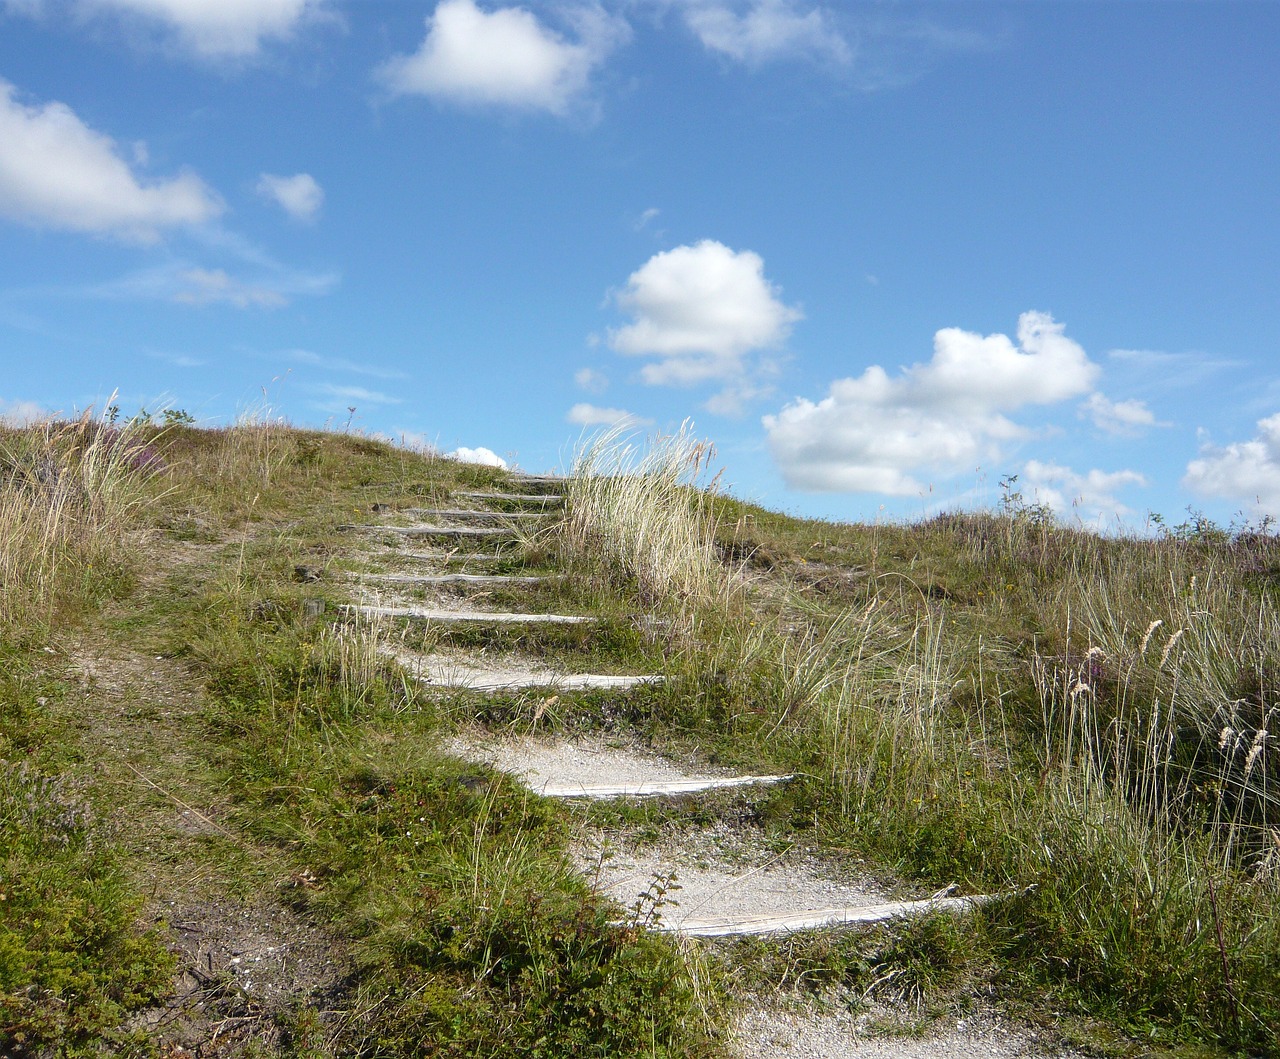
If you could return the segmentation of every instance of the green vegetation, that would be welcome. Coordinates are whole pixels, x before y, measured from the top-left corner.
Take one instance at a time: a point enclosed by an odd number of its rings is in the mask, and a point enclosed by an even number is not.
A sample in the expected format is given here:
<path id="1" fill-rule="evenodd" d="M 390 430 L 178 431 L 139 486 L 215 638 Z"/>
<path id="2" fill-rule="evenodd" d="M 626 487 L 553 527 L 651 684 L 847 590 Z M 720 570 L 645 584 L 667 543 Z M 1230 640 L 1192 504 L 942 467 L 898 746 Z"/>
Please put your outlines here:
<path id="1" fill-rule="evenodd" d="M 460 492 L 513 489 L 504 473 L 394 448 L 356 435 L 298 431 L 266 420 L 210 432 L 171 414 L 0 431 L 0 1053 L 17 1055 L 162 1054 L 217 1039 L 221 1055 L 720 1055 L 728 1013 L 741 989 L 837 990 L 851 1002 L 898 1004 L 912 1023 L 946 1006 L 1000 1002 L 1123 1053 L 1126 1036 L 1154 1046 L 1264 1054 L 1280 1048 L 1280 768 L 1274 746 L 1280 721 L 1279 541 L 1267 531 L 1225 532 L 1199 519 L 1152 539 L 1104 538 L 1060 525 L 1009 490 L 1001 510 L 900 525 L 848 526 L 794 520 L 698 488 L 710 453 L 684 434 L 637 453 L 608 438 L 582 454 L 561 524 L 524 529 L 489 572 L 564 571 L 562 581 L 494 589 L 483 606 L 594 614 L 600 625 L 527 631 L 348 621 L 340 616 L 370 540 L 335 526 L 374 521 L 373 507 L 455 506 Z M 972 917 L 768 941 L 694 944 L 649 931 L 644 900 L 629 912 L 592 893 L 570 857 L 579 824 L 654 836 L 699 819 L 748 820 L 781 848 L 800 842 L 909 888 L 1009 895 Z M 725 793 L 695 807 L 671 803 L 573 808 L 535 797 L 508 777 L 448 753 L 449 736 L 475 722 L 514 731 L 609 729 L 747 770 L 795 772 L 797 781 L 759 796 Z M 624 673 L 663 666 L 670 680 L 626 694 L 513 694 L 486 700 L 424 691 L 377 647 L 388 638 L 412 648 L 518 650 L 565 667 Z M 232 963 L 235 937 L 213 950 L 228 921 L 301 955 L 264 992 Z"/>
<path id="2" fill-rule="evenodd" d="M 706 453 L 678 437 L 660 454 L 665 466 L 635 492 L 690 522 L 679 557 L 672 546 L 630 545 L 636 563 L 653 553 L 680 571 L 708 571 L 715 555 L 730 571 L 693 588 L 684 579 L 664 599 L 688 681 L 705 690 L 670 701 L 662 726 L 729 760 L 803 773 L 790 819 L 831 849 L 853 849 L 929 885 L 1018 895 L 989 912 L 982 946 L 1023 996 L 1053 996 L 1056 1010 L 1110 1020 L 1149 1040 L 1212 1042 L 1230 1049 L 1273 1051 L 1280 1022 L 1280 762 L 1272 749 L 1280 729 L 1280 641 L 1275 592 L 1280 540 L 1260 532 L 1225 533 L 1200 521 L 1157 539 L 1112 539 L 1060 526 L 1012 493 L 999 514 L 948 515 L 914 526 L 854 527 L 801 522 L 691 489 Z M 616 475 L 572 482 L 570 522 L 583 512 L 585 525 L 567 536 L 580 560 L 609 563 L 635 526 L 628 479 Z M 630 456 L 616 449 L 588 454 L 588 467 Z"/>

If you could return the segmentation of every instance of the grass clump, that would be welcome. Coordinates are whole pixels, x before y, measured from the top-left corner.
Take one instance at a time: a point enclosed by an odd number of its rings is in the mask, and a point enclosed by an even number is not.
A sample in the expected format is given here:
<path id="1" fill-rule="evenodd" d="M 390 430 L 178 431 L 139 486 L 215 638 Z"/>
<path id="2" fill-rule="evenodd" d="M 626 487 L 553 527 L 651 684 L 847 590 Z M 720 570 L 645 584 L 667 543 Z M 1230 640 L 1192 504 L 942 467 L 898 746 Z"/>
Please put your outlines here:
<path id="1" fill-rule="evenodd" d="M 704 493 L 695 488 L 712 456 L 711 447 L 696 440 L 687 426 L 672 437 L 660 438 L 643 450 L 627 441 L 621 429 L 606 433 L 580 450 L 567 486 L 567 516 L 560 538 L 565 556 L 598 561 L 603 568 L 635 586 L 642 604 L 663 608 L 710 603 L 724 587 L 723 571 L 718 567 L 714 545 L 715 524 Z"/>
<path id="2" fill-rule="evenodd" d="M 842 526 L 801 522 L 715 496 L 691 497 L 672 472 L 698 450 L 686 436 L 657 443 L 651 472 L 623 447 L 636 472 L 592 481 L 590 470 L 611 458 L 589 447 L 585 481 L 569 488 L 600 525 L 572 529 L 569 547 L 681 607 L 683 633 L 672 647 L 683 682 L 665 708 L 665 718 L 715 759 L 800 773 L 789 797 L 833 850 L 855 849 L 924 884 L 1011 895 L 985 912 L 973 959 L 1000 961 L 1008 988 L 1030 999 L 1052 994 L 1060 1011 L 1109 1020 L 1145 1037 L 1267 1052 L 1280 1046 L 1280 915 L 1275 904 L 1280 838 L 1274 747 L 1280 717 L 1274 577 L 1280 542 L 1264 536 L 1191 532 L 1154 539 L 1105 538 L 1056 524 L 1048 512 L 1010 500 L 999 512 L 947 515 L 914 525 Z M 685 568 L 703 570 L 721 585 L 689 590 Z M 633 504 L 647 509 L 644 535 L 626 530 Z M 668 568 L 650 560 L 658 555 L 683 557 Z"/>
<path id="3" fill-rule="evenodd" d="M 23 428 L 0 427 L 0 629 L 10 636 L 47 628 L 56 618 L 104 596 L 124 590 L 128 574 L 127 547 L 121 537 L 147 492 L 145 479 L 162 471 L 164 463 L 147 432 L 94 420 L 87 414 L 72 422 L 47 422 Z"/>

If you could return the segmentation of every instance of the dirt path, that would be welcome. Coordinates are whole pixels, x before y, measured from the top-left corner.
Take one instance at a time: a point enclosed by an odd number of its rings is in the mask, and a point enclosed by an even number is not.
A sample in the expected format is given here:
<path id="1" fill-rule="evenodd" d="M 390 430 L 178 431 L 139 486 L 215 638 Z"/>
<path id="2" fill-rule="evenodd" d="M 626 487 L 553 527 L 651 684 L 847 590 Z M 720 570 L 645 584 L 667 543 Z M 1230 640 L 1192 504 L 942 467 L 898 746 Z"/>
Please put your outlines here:
<path id="1" fill-rule="evenodd" d="M 67 700 L 94 783 L 107 792 L 117 820 L 113 831 L 139 891 L 147 895 L 147 925 L 160 927 L 179 964 L 168 1002 L 138 1015 L 132 1025 L 147 1028 L 158 1045 L 203 1054 L 222 1054 L 236 1046 L 272 1047 L 280 1041 L 274 1017 L 300 1000 L 330 997 L 350 970 L 345 940 L 295 913 L 286 901 L 290 888 L 307 882 L 296 878 L 275 850 L 255 844 L 236 824 L 235 812 L 209 760 L 202 715 L 208 704 L 203 685 L 182 660 L 167 656 L 159 644 L 139 644 L 133 632 L 97 632 L 63 644 L 67 674 L 79 691 Z M 148 546 L 154 562 L 132 605 L 146 606 L 149 594 L 167 591 L 160 573 L 200 564 L 201 551 L 152 539 Z M 110 630 L 119 614 L 108 613 L 100 628 Z"/>

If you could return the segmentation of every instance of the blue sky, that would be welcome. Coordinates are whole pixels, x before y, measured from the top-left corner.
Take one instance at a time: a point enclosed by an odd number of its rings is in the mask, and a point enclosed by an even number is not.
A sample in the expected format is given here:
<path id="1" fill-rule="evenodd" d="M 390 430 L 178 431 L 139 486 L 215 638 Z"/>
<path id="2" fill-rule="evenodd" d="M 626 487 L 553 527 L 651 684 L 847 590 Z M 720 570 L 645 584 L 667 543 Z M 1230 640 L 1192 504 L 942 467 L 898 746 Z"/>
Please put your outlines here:
<path id="1" fill-rule="evenodd" d="M 791 512 L 852 521 L 996 504 L 1003 476 L 1071 521 L 1142 528 L 1152 510 L 1176 524 L 1191 507 L 1221 521 L 1280 513 L 1280 4 L 837 3 L 832 0 L 401 0 L 0 0 L 0 413 L 13 419 L 101 406 L 114 393 L 122 409 L 177 407 L 216 425 L 265 406 L 299 425 L 358 428 L 542 471 L 564 462 L 582 433 L 626 414 L 640 431 L 667 431 L 692 418 L 737 494 Z"/>

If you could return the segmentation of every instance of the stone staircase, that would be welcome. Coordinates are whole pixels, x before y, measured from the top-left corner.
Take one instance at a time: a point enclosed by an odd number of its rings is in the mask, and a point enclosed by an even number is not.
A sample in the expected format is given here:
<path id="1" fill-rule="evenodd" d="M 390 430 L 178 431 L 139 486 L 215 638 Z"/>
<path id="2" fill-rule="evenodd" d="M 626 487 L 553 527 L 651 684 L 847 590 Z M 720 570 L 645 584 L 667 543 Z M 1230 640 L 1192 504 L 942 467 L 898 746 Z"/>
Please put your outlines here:
<path id="1" fill-rule="evenodd" d="M 814 864 L 791 866 L 782 892 L 770 891 L 771 866 L 716 870 L 709 899 L 683 897 L 650 917 L 651 927 L 701 937 L 790 933 L 798 930 L 829 929 L 943 912 L 959 914 L 995 899 L 992 895 L 959 897 L 944 893 L 908 900 L 891 900 L 862 883 L 851 889 Z M 583 799 L 690 798 L 728 789 L 763 789 L 792 780 L 790 776 L 727 775 L 703 768 L 684 768 L 670 761 L 624 748 L 603 746 L 583 751 L 581 745 L 530 740 L 459 743 L 453 751 L 511 773 L 541 796 L 565 800 Z M 451 551 L 406 552 L 393 549 L 383 554 L 388 562 L 408 557 L 430 568 L 419 575 L 379 571 L 360 576 L 358 590 L 365 599 L 342 608 L 351 619 L 378 623 L 409 622 L 445 627 L 589 625 L 598 620 L 593 615 L 480 609 L 471 605 L 469 594 L 496 588 L 532 588 L 554 582 L 555 576 L 468 573 L 450 569 L 459 556 Z M 453 500 L 481 506 L 394 509 L 384 504 L 373 505 L 379 522 L 342 528 L 380 538 L 446 541 L 481 538 L 496 546 L 562 517 L 564 480 L 545 476 L 519 476 L 512 480 L 524 490 L 457 493 Z M 624 694 L 637 686 L 663 680 L 663 674 L 604 674 L 563 671 L 540 664 L 491 658 L 487 651 L 460 655 L 409 650 L 388 638 L 387 650 L 424 686 L 483 695 L 533 689 L 560 691 L 597 690 Z M 686 864 L 679 848 L 664 852 L 622 851 L 628 869 L 617 874 L 602 870 L 601 851 L 581 851 L 585 871 L 594 857 L 596 884 L 627 906 L 652 878 L 687 880 L 705 869 L 707 850 L 699 852 L 696 864 Z M 427 605 L 395 595 L 410 590 L 430 593 L 445 590 L 462 594 Z M 498 552 L 466 552 L 466 562 L 495 560 Z"/>

